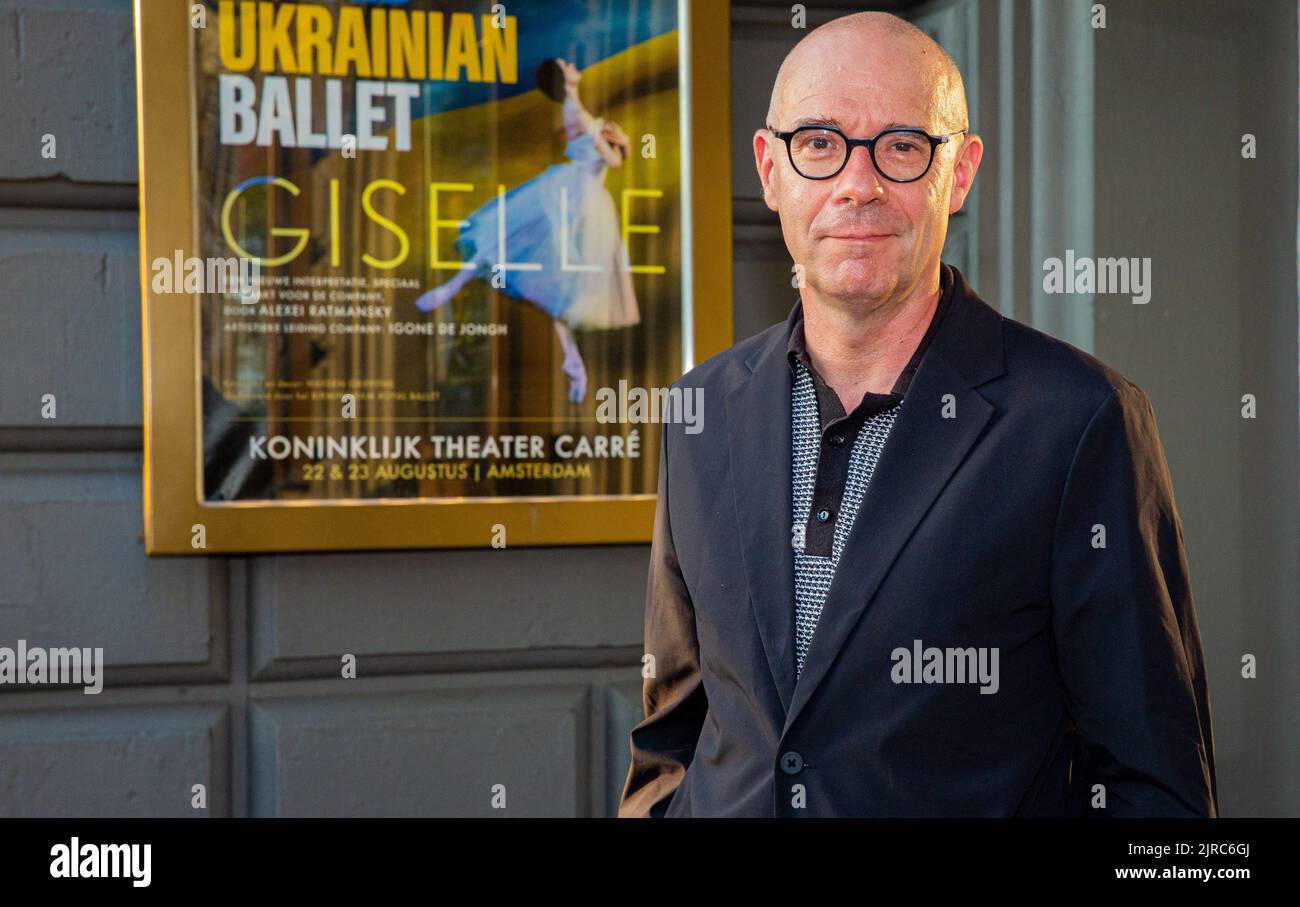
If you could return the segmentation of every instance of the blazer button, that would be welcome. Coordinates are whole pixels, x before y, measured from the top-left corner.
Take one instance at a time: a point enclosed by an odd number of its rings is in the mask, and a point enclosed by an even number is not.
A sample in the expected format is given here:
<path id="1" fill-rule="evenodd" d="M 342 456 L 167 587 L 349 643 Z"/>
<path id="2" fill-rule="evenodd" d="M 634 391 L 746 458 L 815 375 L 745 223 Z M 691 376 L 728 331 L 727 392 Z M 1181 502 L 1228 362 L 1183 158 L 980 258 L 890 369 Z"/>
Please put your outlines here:
<path id="1" fill-rule="evenodd" d="M 780 757 L 780 766 L 783 772 L 790 775 L 797 774 L 802 770 L 804 763 L 800 754 L 794 751 L 790 751 Z"/>
<path id="2" fill-rule="evenodd" d="M 821 509 L 816 515 L 817 520 L 824 523 L 828 521 L 831 515 L 830 511 L 826 509 Z"/>
<path id="3" fill-rule="evenodd" d="M 839 446 L 843 444 L 845 440 L 843 436 L 839 435 L 835 435 L 831 437 L 830 442 L 833 446 Z"/>

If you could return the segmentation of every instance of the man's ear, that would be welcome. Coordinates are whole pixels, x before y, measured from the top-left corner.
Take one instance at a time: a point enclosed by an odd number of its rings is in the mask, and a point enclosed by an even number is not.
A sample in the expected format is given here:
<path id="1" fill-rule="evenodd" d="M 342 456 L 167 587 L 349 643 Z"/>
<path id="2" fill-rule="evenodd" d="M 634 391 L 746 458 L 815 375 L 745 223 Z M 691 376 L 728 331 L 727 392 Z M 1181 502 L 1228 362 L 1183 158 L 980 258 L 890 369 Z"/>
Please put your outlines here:
<path id="1" fill-rule="evenodd" d="M 775 212 L 779 211 L 774 183 L 776 176 L 775 159 L 773 153 L 775 143 L 769 133 L 764 129 L 760 129 L 755 132 L 753 139 L 756 166 L 763 192 L 764 199 L 769 209 Z"/>
<path id="2" fill-rule="evenodd" d="M 982 159 L 983 149 L 982 141 L 976 133 L 965 136 L 954 169 L 954 178 L 950 200 L 949 215 L 954 214 L 961 209 L 973 186 L 975 175 Z"/>

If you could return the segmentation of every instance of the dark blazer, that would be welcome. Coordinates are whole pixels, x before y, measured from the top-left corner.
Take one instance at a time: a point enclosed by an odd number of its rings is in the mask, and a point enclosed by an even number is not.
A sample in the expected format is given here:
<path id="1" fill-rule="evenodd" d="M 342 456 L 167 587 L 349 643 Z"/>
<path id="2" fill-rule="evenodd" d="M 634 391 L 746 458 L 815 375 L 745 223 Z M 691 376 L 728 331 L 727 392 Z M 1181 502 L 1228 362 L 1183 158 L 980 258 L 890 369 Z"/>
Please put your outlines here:
<path id="1" fill-rule="evenodd" d="M 691 435 L 682 424 L 665 424 L 645 618 L 645 652 L 654 659 L 642 686 L 645 717 L 631 732 L 632 759 L 619 816 L 1212 816 L 1218 813 L 1211 722 L 1203 654 L 1172 486 L 1149 398 L 1140 388 L 1084 352 L 1003 316 L 981 301 L 954 268 L 954 297 L 913 379 L 851 530 L 797 683 L 794 646 L 789 334 L 797 314 L 693 368 L 673 386 L 704 391 L 703 430 Z M 998 648 L 999 689 L 988 695 L 975 683 L 896 683 L 894 649 L 912 649 L 916 639 L 925 647 Z"/>

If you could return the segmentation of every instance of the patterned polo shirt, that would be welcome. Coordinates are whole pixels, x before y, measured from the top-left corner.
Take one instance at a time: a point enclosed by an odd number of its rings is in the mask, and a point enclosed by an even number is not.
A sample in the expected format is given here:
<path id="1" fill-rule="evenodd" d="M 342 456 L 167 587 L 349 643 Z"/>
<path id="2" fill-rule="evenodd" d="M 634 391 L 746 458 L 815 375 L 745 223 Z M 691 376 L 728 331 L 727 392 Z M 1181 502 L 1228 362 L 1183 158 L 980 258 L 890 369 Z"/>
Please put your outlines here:
<path id="1" fill-rule="evenodd" d="M 792 392 L 792 490 L 795 525 L 803 529 L 802 546 L 795 545 L 795 634 L 797 670 L 800 674 L 844 545 L 912 379 L 952 298 L 953 278 L 949 267 L 940 265 L 941 297 L 924 336 L 889 394 L 867 393 L 852 413 L 846 414 L 837 394 L 815 370 L 805 346 L 801 307 L 789 339 L 787 356 L 794 378 Z"/>

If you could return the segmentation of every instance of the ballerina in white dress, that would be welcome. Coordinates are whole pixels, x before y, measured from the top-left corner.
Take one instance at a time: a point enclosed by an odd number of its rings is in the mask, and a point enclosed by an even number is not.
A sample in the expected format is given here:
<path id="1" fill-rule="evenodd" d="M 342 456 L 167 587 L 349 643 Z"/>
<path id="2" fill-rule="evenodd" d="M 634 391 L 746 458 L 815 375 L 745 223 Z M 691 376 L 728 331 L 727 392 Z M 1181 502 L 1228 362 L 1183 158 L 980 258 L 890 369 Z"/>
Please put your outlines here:
<path id="1" fill-rule="evenodd" d="M 629 139 L 618 125 L 587 113 L 576 92 L 581 75 L 573 64 L 558 58 L 545 61 L 536 74 L 540 90 L 562 104 L 569 162 L 555 165 L 504 194 L 506 263 L 538 263 L 541 269 L 501 269 L 498 279 L 505 294 L 529 302 L 551 316 L 564 354 L 562 371 L 569 379 L 569 401 L 579 404 L 585 397 L 587 374 L 573 331 L 609 329 L 637 324 L 641 319 L 631 279 L 630 260 L 621 236 L 616 206 L 603 181 L 607 167 L 621 167 L 630 153 Z M 422 294 L 414 304 L 427 313 L 447 303 L 473 278 L 492 281 L 496 264 L 503 260 L 498 249 L 499 203 L 495 197 L 473 212 L 460 227 L 456 244 L 461 257 L 470 264 L 449 281 Z"/>

